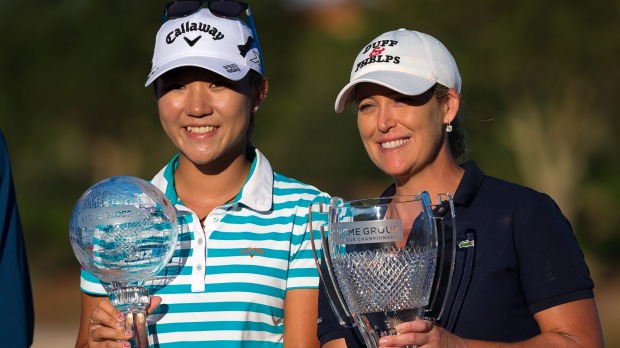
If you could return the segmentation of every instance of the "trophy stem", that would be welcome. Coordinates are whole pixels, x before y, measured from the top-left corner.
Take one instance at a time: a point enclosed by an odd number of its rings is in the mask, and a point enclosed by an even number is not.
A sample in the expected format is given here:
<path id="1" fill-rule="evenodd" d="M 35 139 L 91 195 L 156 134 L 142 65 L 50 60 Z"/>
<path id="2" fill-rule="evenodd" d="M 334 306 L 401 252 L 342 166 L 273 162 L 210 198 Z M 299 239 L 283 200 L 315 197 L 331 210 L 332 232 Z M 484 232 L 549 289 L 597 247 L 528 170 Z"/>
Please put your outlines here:
<path id="1" fill-rule="evenodd" d="M 134 346 L 138 348 L 148 348 L 149 346 L 147 329 L 146 320 L 146 315 L 145 311 L 132 311 L 125 313 L 126 321 L 126 328 L 134 331 L 134 337 L 133 339 L 135 344 Z"/>
<path id="2" fill-rule="evenodd" d="M 111 303 L 125 315 L 125 329 L 134 331 L 134 347 L 139 348 L 149 348 L 146 320 L 146 306 L 150 303 L 149 293 L 147 289 L 141 286 L 129 286 L 127 287 L 117 287 L 109 293 L 109 299 Z"/>

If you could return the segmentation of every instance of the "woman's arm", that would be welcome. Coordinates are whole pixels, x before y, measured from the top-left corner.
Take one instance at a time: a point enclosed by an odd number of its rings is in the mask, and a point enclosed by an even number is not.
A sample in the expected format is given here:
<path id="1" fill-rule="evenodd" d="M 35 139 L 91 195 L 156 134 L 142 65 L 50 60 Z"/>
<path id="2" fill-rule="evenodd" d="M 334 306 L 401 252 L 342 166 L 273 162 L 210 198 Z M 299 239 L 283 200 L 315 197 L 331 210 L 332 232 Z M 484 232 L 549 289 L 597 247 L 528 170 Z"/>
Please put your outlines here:
<path id="1" fill-rule="evenodd" d="M 504 343 L 462 339 L 438 326 L 433 325 L 423 320 L 418 320 L 401 324 L 396 327 L 399 335 L 385 337 L 380 340 L 381 347 L 400 347 L 415 344 L 418 348 L 443 347 L 464 347 L 469 348 L 536 347 L 589 348 L 604 347 L 604 338 L 594 299 L 585 299 L 562 304 L 539 312 L 534 315 L 542 333 L 526 341 L 511 343 Z"/>
<path id="2" fill-rule="evenodd" d="M 347 348 L 346 342 L 344 338 L 338 338 L 340 339 L 333 340 L 328 342 L 321 346 L 321 348 Z"/>
<path id="3" fill-rule="evenodd" d="M 286 292 L 284 308 L 284 347 L 307 348 L 319 348 L 319 342 L 317 336 L 318 296 L 318 289 L 298 289 L 296 290 L 290 290 Z"/>
<path id="4" fill-rule="evenodd" d="M 548 342 L 548 347 L 604 347 L 604 341 L 601 325 L 595 301 L 594 299 L 584 299 L 563 304 L 538 312 L 534 316 L 538 323 L 542 333 L 529 341 L 536 344 Z"/>

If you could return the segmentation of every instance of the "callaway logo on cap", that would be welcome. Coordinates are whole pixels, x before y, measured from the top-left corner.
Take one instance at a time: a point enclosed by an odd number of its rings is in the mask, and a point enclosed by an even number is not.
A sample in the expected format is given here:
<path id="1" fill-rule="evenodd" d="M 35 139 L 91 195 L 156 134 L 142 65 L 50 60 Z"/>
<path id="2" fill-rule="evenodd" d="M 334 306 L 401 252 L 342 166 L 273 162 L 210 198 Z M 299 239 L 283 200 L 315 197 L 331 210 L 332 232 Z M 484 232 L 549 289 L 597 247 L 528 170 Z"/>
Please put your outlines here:
<path id="1" fill-rule="evenodd" d="M 145 86 L 149 85 L 158 77 L 164 73 L 173 69 L 184 66 L 194 66 L 210 70 L 231 80 L 241 80 L 251 69 L 261 73 L 259 50 L 253 46 L 254 40 L 251 31 L 242 20 L 234 18 L 222 18 L 213 15 L 206 7 L 193 14 L 185 17 L 170 20 L 163 24 L 157 34 L 152 64 L 152 69 L 147 79 Z"/>
<path id="2" fill-rule="evenodd" d="M 336 99 L 335 108 L 336 112 L 342 112 L 353 99 L 356 85 L 362 82 L 366 82 L 378 84 L 406 95 L 420 95 L 437 83 L 461 91 L 461 78 L 455 60 L 443 44 L 431 36 L 420 32 L 403 29 L 393 31 L 387 32 L 377 37 L 362 49 L 356 59 L 351 72 L 350 82 L 343 88 Z"/>

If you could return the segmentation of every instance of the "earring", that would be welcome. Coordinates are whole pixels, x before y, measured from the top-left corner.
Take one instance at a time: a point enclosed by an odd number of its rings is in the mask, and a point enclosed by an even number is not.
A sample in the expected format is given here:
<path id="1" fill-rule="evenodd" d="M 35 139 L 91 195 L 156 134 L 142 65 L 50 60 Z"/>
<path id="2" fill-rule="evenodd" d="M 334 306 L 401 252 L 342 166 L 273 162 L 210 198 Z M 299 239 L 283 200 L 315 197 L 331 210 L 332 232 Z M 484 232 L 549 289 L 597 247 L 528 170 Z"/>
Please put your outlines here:
<path id="1" fill-rule="evenodd" d="M 451 124 L 449 122 L 446 126 L 446 132 L 450 133 L 451 131 L 452 133 L 453 128 Z"/>
<path id="2" fill-rule="evenodd" d="M 257 105 L 253 108 L 253 112 L 255 112 L 255 113 L 259 110 L 260 106 L 258 105 Z"/>

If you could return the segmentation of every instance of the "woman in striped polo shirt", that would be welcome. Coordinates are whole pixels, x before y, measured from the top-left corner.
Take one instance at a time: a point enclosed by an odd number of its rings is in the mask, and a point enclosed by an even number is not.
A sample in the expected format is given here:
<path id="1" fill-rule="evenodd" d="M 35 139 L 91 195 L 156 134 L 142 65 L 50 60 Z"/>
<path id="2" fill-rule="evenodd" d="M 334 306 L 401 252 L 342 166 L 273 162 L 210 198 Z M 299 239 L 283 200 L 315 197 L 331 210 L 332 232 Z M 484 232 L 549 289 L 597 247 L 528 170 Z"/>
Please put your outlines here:
<path id="1" fill-rule="evenodd" d="M 180 231 L 178 244 L 172 259 L 164 270 L 145 284 L 152 295 L 148 318 L 149 344 L 155 347 L 318 347 L 316 332 L 318 277 L 306 228 L 308 207 L 311 202 L 328 198 L 326 194 L 311 186 L 274 172 L 264 155 L 251 145 L 250 138 L 254 116 L 267 95 L 268 84 L 263 75 L 262 58 L 251 16 L 247 11 L 249 26 L 236 17 L 249 6 L 235 1 L 178 1 L 167 5 L 165 20 L 157 35 L 151 71 L 145 86 L 154 86 L 162 128 L 179 151 L 151 181 L 164 192 L 178 210 Z M 81 324 L 76 347 L 128 347 L 134 332 L 124 328 L 124 316 L 107 301 L 104 284 L 82 269 L 81 278 L 82 299 Z"/>

